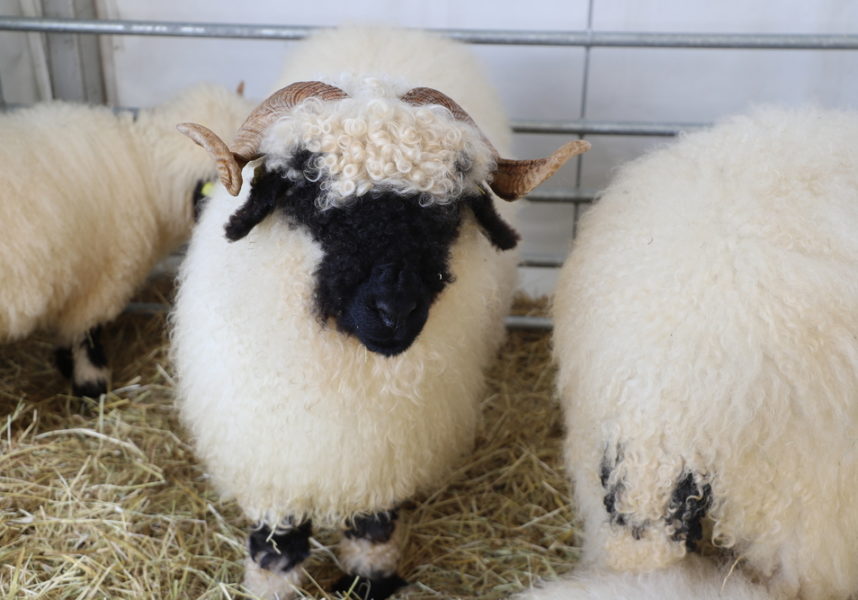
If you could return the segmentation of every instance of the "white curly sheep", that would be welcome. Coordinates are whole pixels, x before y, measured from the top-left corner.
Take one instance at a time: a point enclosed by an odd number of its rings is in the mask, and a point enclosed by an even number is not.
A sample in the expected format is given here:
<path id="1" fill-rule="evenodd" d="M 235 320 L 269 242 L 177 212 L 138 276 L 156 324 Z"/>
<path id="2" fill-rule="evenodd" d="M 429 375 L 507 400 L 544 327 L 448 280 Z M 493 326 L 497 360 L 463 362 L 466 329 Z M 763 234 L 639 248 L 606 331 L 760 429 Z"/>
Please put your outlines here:
<path id="1" fill-rule="evenodd" d="M 60 102 L 46 103 L 0 115 L 0 177 L 5 191 L 0 207 L 0 341 L 17 340 L 39 329 L 53 333 L 58 341 L 57 364 L 71 380 L 76 394 L 96 397 L 106 390 L 108 374 L 98 338 L 98 327 L 116 317 L 158 260 L 188 238 L 193 220 L 193 196 L 201 181 L 212 180 L 216 174 L 206 153 L 192 147 L 174 130 L 177 122 L 195 118 L 221 132 L 233 131 L 248 114 L 253 105 L 237 94 L 211 84 L 191 87 L 166 104 L 132 113 L 115 114 L 108 108 Z"/>
<path id="2" fill-rule="evenodd" d="M 290 597 L 309 549 L 310 523 L 346 528 L 340 555 L 348 575 L 339 585 L 348 589 L 356 575 L 369 596 L 381 600 L 399 587 L 396 507 L 417 492 L 434 487 L 472 443 L 484 381 L 483 372 L 501 342 L 516 275 L 515 247 L 517 235 L 495 210 L 495 194 L 517 198 L 555 171 L 566 158 L 587 148 L 586 143 L 570 143 L 548 159 L 518 162 L 499 158 L 490 139 L 509 139 L 501 107 L 469 55 L 461 46 L 417 31 L 353 28 L 318 34 L 298 51 L 288 77 L 314 77 L 337 83 L 301 82 L 278 91 L 248 118 L 231 149 L 203 128 L 188 124 L 182 129 L 217 155 L 225 188 L 214 195 L 195 233 L 183 269 L 174 320 L 173 342 L 181 414 L 217 487 L 237 502 L 257 527 L 250 537 L 245 582 L 250 591 L 268 599 Z"/>
<path id="3" fill-rule="evenodd" d="M 846 599 L 858 592 L 858 302 L 858 114 L 846 112 L 768 108 L 727 121 L 707 131 L 693 133 L 624 167 L 596 204 L 583 218 L 570 258 L 562 270 L 555 298 L 555 357 L 559 364 L 559 388 L 568 426 L 566 457 L 584 524 L 584 565 L 634 573 L 671 567 L 695 550 L 707 548 L 736 564 L 736 573 L 764 582 L 771 595 L 810 600 Z M 591 598 L 570 585 L 564 598 Z"/>

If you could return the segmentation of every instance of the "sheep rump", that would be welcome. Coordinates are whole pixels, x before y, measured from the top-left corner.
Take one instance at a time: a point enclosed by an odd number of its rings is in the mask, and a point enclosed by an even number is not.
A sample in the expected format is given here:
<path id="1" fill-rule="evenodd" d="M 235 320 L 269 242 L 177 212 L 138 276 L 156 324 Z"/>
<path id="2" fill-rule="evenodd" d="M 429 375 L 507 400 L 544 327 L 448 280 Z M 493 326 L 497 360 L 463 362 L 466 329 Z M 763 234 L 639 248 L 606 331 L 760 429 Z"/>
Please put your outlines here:
<path id="1" fill-rule="evenodd" d="M 559 279 L 555 303 L 555 356 L 560 365 L 558 386 L 568 426 L 566 456 L 585 530 L 584 563 L 622 571 L 641 572 L 670 566 L 702 543 L 742 557 L 745 570 L 766 582 L 772 593 L 809 599 L 845 598 L 858 591 L 858 522 L 854 518 L 858 493 L 858 401 L 858 158 L 853 147 L 858 134 L 858 116 L 841 111 L 768 109 L 730 120 L 710 130 L 692 134 L 625 167 L 581 223 L 579 236 Z"/>

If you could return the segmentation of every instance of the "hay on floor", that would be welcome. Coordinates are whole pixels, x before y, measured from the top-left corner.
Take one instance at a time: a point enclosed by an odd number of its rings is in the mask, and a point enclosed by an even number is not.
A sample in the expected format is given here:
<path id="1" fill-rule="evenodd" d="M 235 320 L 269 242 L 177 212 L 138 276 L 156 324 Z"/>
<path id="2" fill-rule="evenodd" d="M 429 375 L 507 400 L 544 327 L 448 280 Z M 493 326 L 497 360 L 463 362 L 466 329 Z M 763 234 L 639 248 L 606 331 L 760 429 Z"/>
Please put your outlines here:
<path id="1" fill-rule="evenodd" d="M 41 335 L 0 348 L 0 599 L 203 599 L 248 598 L 240 584 L 247 526 L 234 504 L 220 501 L 211 489 L 179 425 L 170 398 L 172 383 L 166 348 L 166 315 L 124 315 L 105 329 L 104 338 L 113 371 L 113 391 L 95 402 L 68 396 L 68 385 L 53 368 L 51 341 Z M 484 402 L 484 421 L 475 450 L 445 486 L 426 498 L 414 499 L 403 512 L 404 553 L 401 572 L 413 584 L 398 594 L 397 598 L 502 598 L 529 586 L 534 580 L 569 570 L 579 556 L 568 487 L 561 465 L 562 421 L 553 397 L 548 332 L 513 331 L 489 375 L 490 388 Z M 313 579 L 305 586 L 308 596 L 325 597 L 323 590 L 338 576 L 333 551 L 337 535 L 321 532 L 307 568 Z M 145 301 L 169 302 L 169 284 L 160 281 L 145 291 Z M 542 312 L 544 303 L 519 302 L 519 311 Z"/>

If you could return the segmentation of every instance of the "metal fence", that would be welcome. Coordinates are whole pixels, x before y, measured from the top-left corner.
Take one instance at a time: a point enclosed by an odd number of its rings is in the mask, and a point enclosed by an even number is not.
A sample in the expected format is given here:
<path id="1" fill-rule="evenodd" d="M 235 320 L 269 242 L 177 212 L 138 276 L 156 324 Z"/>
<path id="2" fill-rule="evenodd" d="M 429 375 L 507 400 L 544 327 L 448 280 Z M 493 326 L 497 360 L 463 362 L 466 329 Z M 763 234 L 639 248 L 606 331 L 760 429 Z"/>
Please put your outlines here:
<path id="1" fill-rule="evenodd" d="M 858 34 L 817 35 L 801 34 L 638 33 L 634 32 L 466 30 L 459 29 L 433 30 L 439 34 L 467 43 L 480 44 L 583 47 L 587 50 L 581 87 L 584 100 L 589 82 L 589 49 L 599 47 L 723 49 L 752 50 L 858 50 Z M 211 23 L 14 17 L 0 17 L 0 30 L 71 35 L 125 35 L 268 40 L 300 40 L 317 28 L 303 26 Z M 582 107 L 582 118 L 574 120 L 514 120 L 511 125 L 516 133 L 558 134 L 571 135 L 672 136 L 682 131 L 704 127 L 705 123 L 597 121 L 584 119 Z M 580 161 L 575 188 L 534 192 L 527 197 L 530 202 L 547 203 L 572 203 L 577 217 L 579 206 L 592 202 L 595 191 L 580 189 Z M 524 255 L 521 265 L 526 267 L 557 268 L 562 262 L 562 256 Z M 551 327 L 549 320 L 530 317 L 515 317 L 508 320 L 509 327 L 546 329 Z M 131 309 L 145 311 L 158 309 L 149 305 L 140 305 Z M 4 106 L 0 86 L 0 107 Z"/>

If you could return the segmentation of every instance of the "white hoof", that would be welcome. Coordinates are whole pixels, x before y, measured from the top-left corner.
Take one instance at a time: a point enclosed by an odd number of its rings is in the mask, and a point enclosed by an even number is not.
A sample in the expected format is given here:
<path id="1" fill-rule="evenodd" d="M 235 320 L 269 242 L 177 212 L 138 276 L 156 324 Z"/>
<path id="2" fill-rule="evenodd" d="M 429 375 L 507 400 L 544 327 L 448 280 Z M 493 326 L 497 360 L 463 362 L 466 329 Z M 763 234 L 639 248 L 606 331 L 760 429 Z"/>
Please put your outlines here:
<path id="1" fill-rule="evenodd" d="M 263 600 L 292 600 L 298 596 L 298 589 L 303 579 L 300 566 L 284 572 L 280 571 L 276 572 L 262 568 L 251 559 L 247 557 L 245 564 L 244 586 L 254 597 Z"/>

